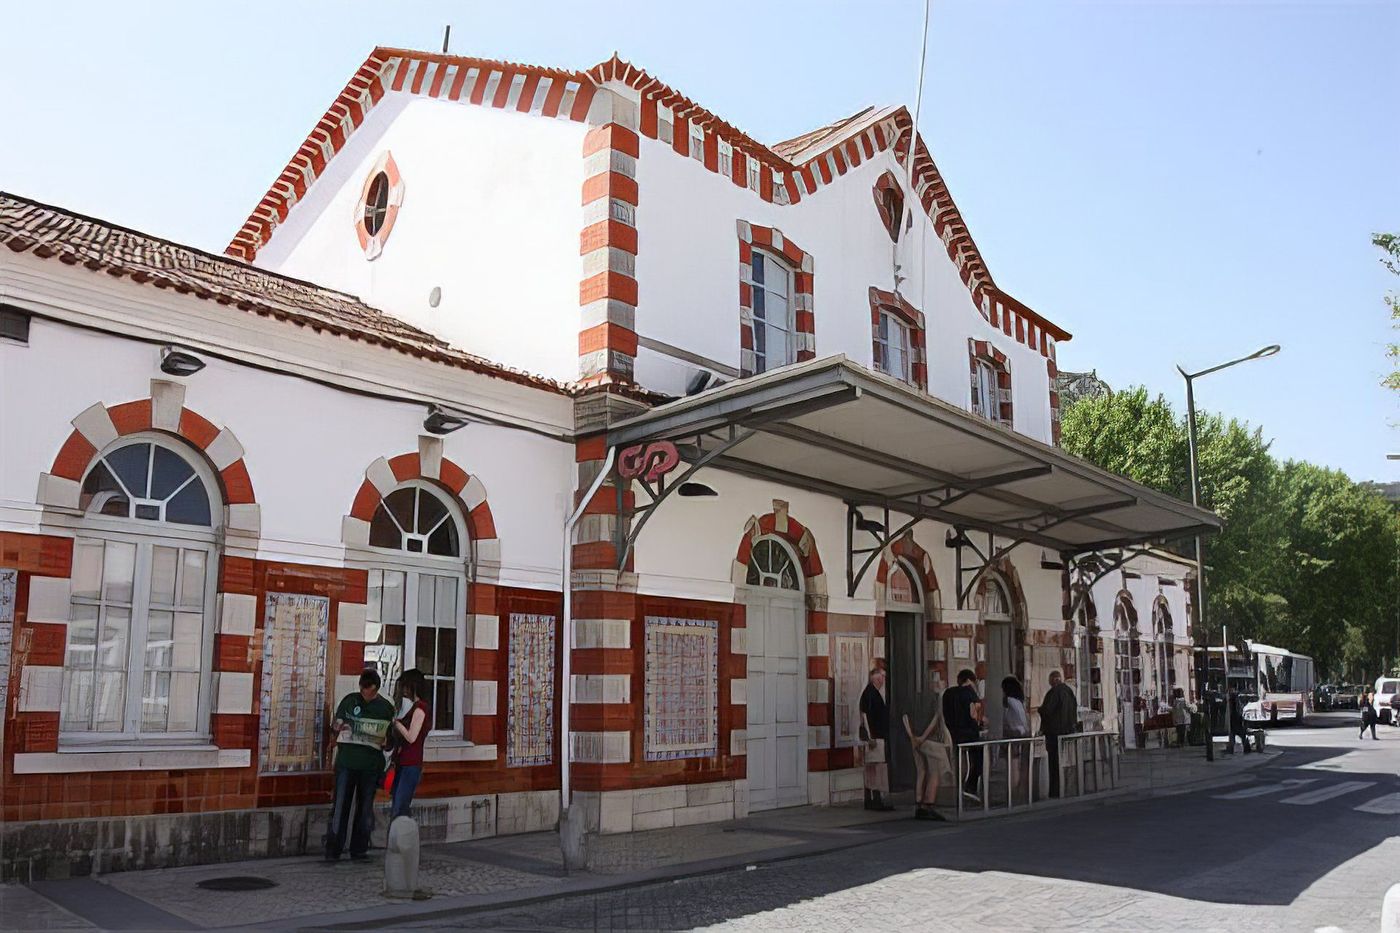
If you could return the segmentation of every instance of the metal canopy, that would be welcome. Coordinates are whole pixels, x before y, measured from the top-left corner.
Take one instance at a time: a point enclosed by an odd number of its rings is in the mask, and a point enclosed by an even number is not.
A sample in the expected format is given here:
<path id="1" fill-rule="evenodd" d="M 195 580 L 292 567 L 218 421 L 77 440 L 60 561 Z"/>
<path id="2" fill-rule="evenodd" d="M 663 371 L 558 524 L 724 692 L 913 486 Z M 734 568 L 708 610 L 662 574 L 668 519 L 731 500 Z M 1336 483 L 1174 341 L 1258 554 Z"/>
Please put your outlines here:
<path id="1" fill-rule="evenodd" d="M 896 536 L 888 514 L 909 516 L 904 528 L 923 518 L 1047 548 L 1063 556 L 1177 539 L 1217 531 L 1222 523 L 1214 514 L 1111 473 L 920 392 L 900 382 L 836 356 L 782 368 L 663 405 L 614 425 L 608 432 L 608 446 L 620 448 L 661 440 L 676 442 L 687 462 L 837 497 L 849 505 L 851 535 L 857 527 L 873 536 L 881 548 Z M 665 496 L 660 494 L 641 509 L 649 514 Z M 860 507 L 877 507 L 881 515 L 860 513 Z"/>

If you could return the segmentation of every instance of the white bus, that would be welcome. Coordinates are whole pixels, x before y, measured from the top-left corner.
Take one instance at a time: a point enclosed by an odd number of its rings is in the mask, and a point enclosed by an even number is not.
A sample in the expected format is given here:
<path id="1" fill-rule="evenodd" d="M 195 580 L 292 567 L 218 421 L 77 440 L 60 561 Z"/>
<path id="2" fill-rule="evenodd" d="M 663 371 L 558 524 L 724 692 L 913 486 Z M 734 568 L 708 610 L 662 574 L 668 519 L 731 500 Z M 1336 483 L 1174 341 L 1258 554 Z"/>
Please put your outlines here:
<path id="1" fill-rule="evenodd" d="M 1316 683 L 1313 659 L 1308 656 L 1247 640 L 1246 648 L 1251 658 L 1256 676 L 1255 700 L 1245 706 L 1243 714 L 1246 721 L 1276 724 L 1281 720 L 1290 719 L 1301 724 L 1307 712 L 1311 712 L 1313 694 Z"/>

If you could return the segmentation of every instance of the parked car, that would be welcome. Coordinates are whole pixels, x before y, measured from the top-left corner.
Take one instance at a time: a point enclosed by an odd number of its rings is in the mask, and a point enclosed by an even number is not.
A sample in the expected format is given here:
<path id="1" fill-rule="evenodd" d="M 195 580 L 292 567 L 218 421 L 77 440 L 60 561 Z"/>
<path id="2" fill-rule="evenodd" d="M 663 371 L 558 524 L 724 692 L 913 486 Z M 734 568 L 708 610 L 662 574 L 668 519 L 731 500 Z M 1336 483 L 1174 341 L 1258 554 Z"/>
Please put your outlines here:
<path id="1" fill-rule="evenodd" d="M 1339 685 L 1334 696 L 1333 709 L 1343 710 L 1348 709 L 1354 710 L 1359 708 L 1359 697 L 1363 688 L 1349 685 Z"/>
<path id="2" fill-rule="evenodd" d="M 1400 708 L 1400 677 L 1388 677 L 1382 676 L 1377 679 L 1374 686 L 1375 696 L 1375 706 L 1379 721 L 1383 724 L 1400 724 L 1399 714 Z"/>
<path id="3" fill-rule="evenodd" d="M 1313 700 L 1315 710 L 1321 712 L 1334 708 L 1337 687 L 1331 683 L 1318 685 L 1315 689 Z"/>

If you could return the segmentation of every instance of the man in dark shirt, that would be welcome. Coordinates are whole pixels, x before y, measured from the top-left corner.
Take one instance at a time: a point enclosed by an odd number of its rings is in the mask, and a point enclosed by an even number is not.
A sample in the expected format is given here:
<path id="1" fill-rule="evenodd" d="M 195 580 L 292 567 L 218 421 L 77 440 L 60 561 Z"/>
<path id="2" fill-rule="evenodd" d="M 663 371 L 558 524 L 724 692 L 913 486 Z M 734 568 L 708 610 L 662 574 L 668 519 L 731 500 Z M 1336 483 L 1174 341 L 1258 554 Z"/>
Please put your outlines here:
<path id="1" fill-rule="evenodd" d="M 981 701 L 975 688 L 976 676 L 971 669 L 963 669 L 957 676 L 957 686 L 944 692 L 943 701 L 944 717 L 952 739 L 955 757 L 961 744 L 980 741 L 982 712 Z M 968 771 L 962 789 L 965 794 L 976 798 L 982 773 L 982 757 L 980 749 L 970 751 L 968 758 Z"/>
<path id="2" fill-rule="evenodd" d="M 1041 733 L 1044 737 L 1049 775 L 1049 789 L 1051 797 L 1059 797 L 1061 788 L 1061 774 L 1059 752 L 1059 737 L 1076 733 L 1078 721 L 1078 704 L 1074 692 L 1064 683 L 1060 671 L 1052 671 L 1049 677 L 1050 687 L 1039 709 L 1041 725 Z"/>
<path id="3" fill-rule="evenodd" d="M 368 857 L 374 796 L 385 767 L 383 748 L 396 711 L 393 704 L 378 693 L 382 680 L 374 668 L 366 668 L 359 677 L 360 691 L 344 696 L 337 708 L 331 730 L 335 752 L 334 804 L 326 837 L 325 858 L 334 862 L 339 859 L 345 844 L 352 802 L 355 808 L 355 818 L 349 841 L 350 856 L 355 860 L 362 860 Z"/>
<path id="4" fill-rule="evenodd" d="M 888 793 L 888 763 L 889 714 L 884 692 L 886 675 L 883 669 L 877 667 L 870 671 L 868 684 L 860 697 L 859 704 L 862 728 L 867 746 L 864 770 L 865 798 L 865 809 L 890 811 L 895 808 L 885 800 L 883 795 Z"/>

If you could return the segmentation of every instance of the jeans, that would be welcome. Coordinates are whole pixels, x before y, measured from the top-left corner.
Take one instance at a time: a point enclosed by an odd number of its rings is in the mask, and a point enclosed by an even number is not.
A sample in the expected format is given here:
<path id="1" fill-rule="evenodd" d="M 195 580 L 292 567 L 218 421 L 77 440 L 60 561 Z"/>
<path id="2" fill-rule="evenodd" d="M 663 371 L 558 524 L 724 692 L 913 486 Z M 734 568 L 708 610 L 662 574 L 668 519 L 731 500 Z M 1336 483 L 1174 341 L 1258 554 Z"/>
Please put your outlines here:
<path id="1" fill-rule="evenodd" d="M 326 858 L 338 860 L 344 848 L 352 803 L 355 809 L 354 827 L 350 830 L 349 849 L 352 857 L 363 857 L 368 852 L 372 827 L 373 803 L 380 775 L 374 771 L 361 771 L 338 767 L 335 771 L 335 787 L 334 804 L 326 837 Z"/>
<path id="2" fill-rule="evenodd" d="M 421 766 L 402 766 L 397 768 L 391 790 L 391 804 L 390 817 L 391 821 L 399 816 L 410 816 L 410 806 L 421 776 Z"/>

